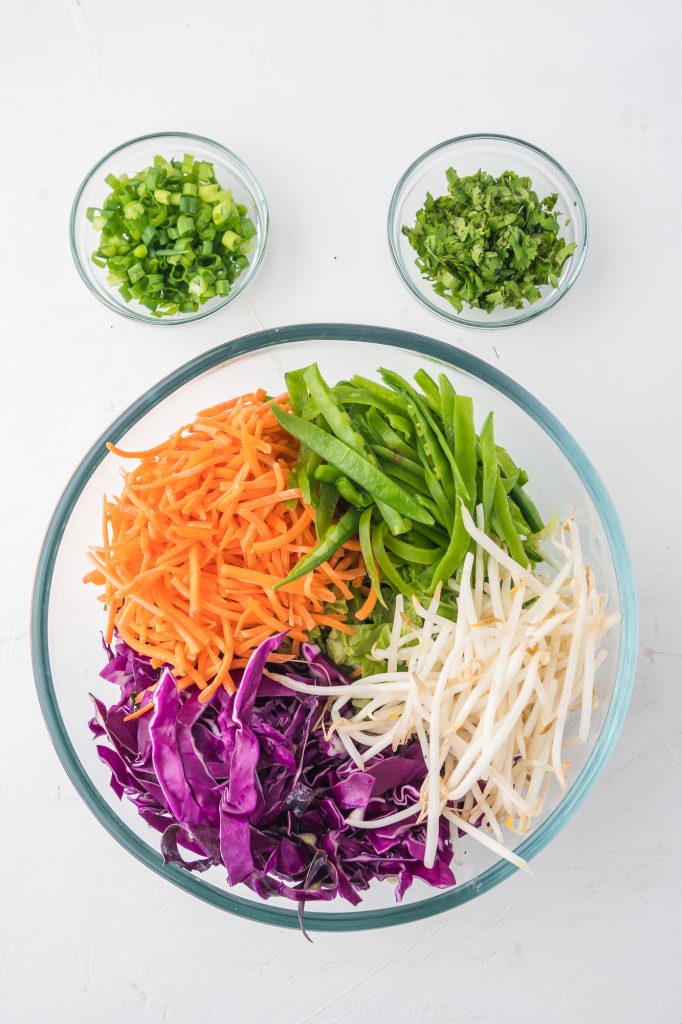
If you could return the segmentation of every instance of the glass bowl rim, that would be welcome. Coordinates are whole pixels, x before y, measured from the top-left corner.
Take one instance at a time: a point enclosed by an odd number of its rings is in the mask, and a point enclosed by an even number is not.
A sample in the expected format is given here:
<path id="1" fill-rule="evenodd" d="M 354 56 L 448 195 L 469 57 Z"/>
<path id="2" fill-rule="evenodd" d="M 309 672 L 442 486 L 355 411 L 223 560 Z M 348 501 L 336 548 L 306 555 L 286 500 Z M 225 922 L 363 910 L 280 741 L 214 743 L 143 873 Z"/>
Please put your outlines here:
<path id="1" fill-rule="evenodd" d="M 555 810 L 516 850 L 528 860 L 536 856 L 570 819 L 594 785 L 617 741 L 628 706 L 634 677 L 638 642 L 638 611 L 633 571 L 618 515 L 602 481 L 581 448 L 550 411 L 512 379 L 479 358 L 446 343 L 398 329 L 353 324 L 313 323 L 264 330 L 226 342 L 188 361 L 145 392 L 105 430 L 83 458 L 62 493 L 49 524 L 38 561 L 32 598 L 30 639 L 34 674 L 40 706 L 57 755 L 79 794 L 107 831 L 131 854 L 161 876 L 209 904 L 250 920 L 291 928 L 299 928 L 297 912 L 230 894 L 174 865 L 163 866 L 159 852 L 134 833 L 105 802 L 77 756 L 62 719 L 53 685 L 48 642 L 48 610 L 55 560 L 66 523 L 90 477 L 108 454 L 105 441 L 116 442 L 159 402 L 196 377 L 226 361 L 278 345 L 308 341 L 330 342 L 359 341 L 400 348 L 442 361 L 485 382 L 526 412 L 551 438 L 581 478 L 601 520 L 611 550 L 621 606 L 621 639 L 613 694 L 600 736 L 583 770 Z M 518 869 L 503 859 L 474 879 L 414 904 L 398 904 L 385 909 L 310 913 L 306 919 L 307 930 L 350 931 L 391 926 L 425 918 L 463 904 L 494 887 Z"/>
<path id="2" fill-rule="evenodd" d="M 79 186 L 72 204 L 69 219 L 69 242 L 71 254 L 80 277 L 88 289 L 103 305 L 129 320 L 153 326 L 170 327 L 186 326 L 204 320 L 220 311 L 241 295 L 256 276 L 264 258 L 269 239 L 270 217 L 268 203 L 258 180 L 252 170 L 236 153 L 220 143 L 199 134 L 179 131 L 160 131 L 135 137 L 116 146 L 99 159 L 87 173 Z M 247 181 L 259 205 L 262 218 L 262 243 L 253 262 L 249 264 L 244 279 L 234 287 L 228 295 L 208 308 L 202 307 L 195 314 L 183 318 L 159 317 L 141 313 L 129 305 L 120 304 L 94 287 L 86 275 L 76 240 L 76 216 L 78 207 L 85 189 L 104 164 L 115 155 L 139 143 L 158 139 L 175 139 L 195 141 L 219 151 L 237 167 Z"/>
<path id="3" fill-rule="evenodd" d="M 453 137 L 432 146 L 413 161 L 401 176 L 393 192 L 388 210 L 387 225 L 388 242 L 393 263 L 402 281 L 411 293 L 425 308 L 445 322 L 476 330 L 499 330 L 519 325 L 539 316 L 556 305 L 575 283 L 580 274 L 587 254 L 589 238 L 589 227 L 586 209 L 581 193 L 572 177 L 561 163 L 540 147 L 514 136 L 496 133 L 470 133 Z M 543 158 L 564 177 L 574 191 L 576 200 L 584 225 L 577 260 L 566 280 L 552 292 L 545 302 L 525 306 L 516 316 L 504 321 L 475 321 L 464 315 L 442 309 L 414 284 L 407 272 L 406 264 L 395 241 L 394 227 L 397 217 L 398 203 L 402 190 L 410 176 L 432 155 L 454 144 L 482 140 L 493 140 L 514 144 L 531 151 Z"/>

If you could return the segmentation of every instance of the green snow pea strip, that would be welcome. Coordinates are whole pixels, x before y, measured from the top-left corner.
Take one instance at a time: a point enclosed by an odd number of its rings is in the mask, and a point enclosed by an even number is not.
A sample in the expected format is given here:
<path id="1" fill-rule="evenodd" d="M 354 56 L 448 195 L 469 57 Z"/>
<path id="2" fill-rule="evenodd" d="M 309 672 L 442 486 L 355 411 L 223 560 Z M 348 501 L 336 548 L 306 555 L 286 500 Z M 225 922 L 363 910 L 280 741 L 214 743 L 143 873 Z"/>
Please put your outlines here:
<path id="1" fill-rule="evenodd" d="M 390 425 L 376 409 L 371 408 L 366 417 L 367 423 L 374 433 L 379 443 L 392 450 L 408 458 L 413 458 L 416 454 L 416 447 L 407 443 L 407 441 L 400 437 Z"/>
<path id="2" fill-rule="evenodd" d="M 454 524 L 455 514 L 443 489 L 433 473 L 425 467 L 424 476 L 432 498 L 436 505 L 439 512 L 438 521 L 450 532 Z"/>
<path id="3" fill-rule="evenodd" d="M 396 591 L 411 599 L 414 593 L 413 589 L 406 582 L 391 561 L 384 547 L 385 524 L 379 523 L 374 528 L 372 535 L 372 547 L 376 561 L 382 574 L 384 581 Z"/>
<path id="4" fill-rule="evenodd" d="M 315 480 L 315 474 L 322 461 L 320 456 L 315 452 L 310 449 L 304 468 L 305 475 L 308 481 L 308 488 L 310 495 L 310 502 L 315 508 L 317 507 L 318 495 L 319 489 Z"/>
<path id="5" fill-rule="evenodd" d="M 449 545 L 450 536 L 443 528 L 437 525 L 430 527 L 425 527 L 420 524 L 413 523 L 412 528 L 408 537 L 412 537 L 413 533 L 416 537 L 423 538 L 430 542 L 438 544 L 439 547 L 444 550 Z"/>
<path id="6" fill-rule="evenodd" d="M 376 398 L 383 402 L 385 409 L 389 409 L 396 414 L 404 418 L 404 408 L 395 392 L 389 388 L 377 382 L 363 377 L 359 375 L 354 375 L 350 382 L 353 387 L 367 391 Z M 412 427 L 408 420 L 410 427 L 410 433 L 413 433 Z"/>
<path id="7" fill-rule="evenodd" d="M 399 535 L 408 531 L 410 527 L 410 522 L 406 519 L 390 505 L 385 502 L 375 498 L 375 501 L 377 509 L 389 528 L 390 532 L 394 535 Z"/>
<path id="8" fill-rule="evenodd" d="M 335 486 L 340 496 L 350 504 L 363 509 L 372 503 L 372 499 L 367 495 L 360 492 L 346 476 L 340 476 L 337 480 Z"/>
<path id="9" fill-rule="evenodd" d="M 360 433 L 355 430 L 351 419 L 347 412 L 340 407 L 334 394 L 322 377 L 317 364 L 312 364 L 303 371 L 303 378 L 306 386 L 321 415 L 337 438 L 350 448 L 355 450 L 370 462 L 376 464 L 376 458 Z M 378 509 L 392 533 L 398 534 L 406 531 L 407 527 L 399 512 L 386 503 L 376 499 Z M 353 486 L 347 479 L 343 484 L 339 478 L 336 486 L 342 497 L 350 503 L 358 507 L 364 507 L 368 502 Z"/>
<path id="10" fill-rule="evenodd" d="M 497 444 L 495 447 L 498 464 L 503 475 L 508 479 L 516 479 L 521 485 L 529 480 L 527 474 L 517 466 L 506 450 Z"/>
<path id="11" fill-rule="evenodd" d="M 476 435 L 474 422 L 473 401 L 470 397 L 457 394 L 454 398 L 454 417 L 455 457 L 465 485 L 468 496 L 465 500 L 469 512 L 473 514 L 476 501 L 476 470 L 477 466 L 476 445 Z"/>
<path id="12" fill-rule="evenodd" d="M 439 374 L 440 403 L 442 418 L 446 439 L 451 449 L 455 451 L 454 418 L 454 401 L 456 393 L 453 386 L 448 377 L 443 374 Z"/>
<path id="13" fill-rule="evenodd" d="M 308 395 L 307 389 L 303 377 L 303 370 L 299 369 L 285 373 L 285 383 L 289 398 L 289 403 L 294 413 L 300 416 L 306 403 Z"/>
<path id="14" fill-rule="evenodd" d="M 528 565 L 528 558 L 513 521 L 507 496 L 498 472 L 493 501 L 494 509 L 502 533 L 502 537 L 506 543 L 509 553 L 513 559 L 523 566 Z"/>
<path id="15" fill-rule="evenodd" d="M 309 506 L 312 502 L 312 496 L 310 484 L 310 480 L 306 472 L 305 467 L 300 467 L 296 472 L 296 485 L 300 489 L 303 502 Z"/>
<path id="16" fill-rule="evenodd" d="M 333 518 L 338 502 L 339 494 L 335 486 L 331 483 L 323 482 L 320 487 L 319 496 L 319 502 L 315 517 L 315 525 L 318 541 L 323 541 L 332 524 Z"/>
<path id="17" fill-rule="evenodd" d="M 434 527 L 441 530 L 445 529 L 440 522 L 440 514 L 437 506 L 433 499 L 419 493 L 415 493 L 414 497 L 419 504 L 431 514 L 434 522 Z M 417 522 L 415 520 L 412 524 L 413 528 L 417 526 Z M 449 538 L 449 531 L 446 532 Z"/>
<path id="18" fill-rule="evenodd" d="M 314 479 L 321 483 L 332 484 L 342 475 L 339 470 L 334 467 L 327 464 L 322 464 L 314 471 Z"/>
<path id="19" fill-rule="evenodd" d="M 310 552 L 301 559 L 284 580 L 275 585 L 275 590 L 308 574 L 330 558 L 343 544 L 357 533 L 360 516 L 360 511 L 356 509 L 349 509 L 326 533 L 323 541 L 319 542 Z"/>
<path id="20" fill-rule="evenodd" d="M 511 517 L 517 531 L 522 538 L 532 533 L 528 525 L 515 502 L 514 502 L 508 498 L 508 505 Z"/>
<path id="21" fill-rule="evenodd" d="M 377 411 L 383 414 L 389 421 L 395 430 L 399 430 L 408 437 L 412 431 L 412 426 L 410 422 L 404 415 L 404 410 L 398 411 L 394 405 L 390 405 L 381 397 L 370 392 L 366 389 L 338 383 L 332 390 L 337 400 L 344 404 L 366 406 L 372 411 Z"/>
<path id="22" fill-rule="evenodd" d="M 420 547 L 390 536 L 385 536 L 384 541 L 385 547 L 408 563 L 422 565 L 434 565 L 439 559 L 442 554 L 442 549 L 434 547 Z"/>
<path id="23" fill-rule="evenodd" d="M 520 474 L 518 468 L 512 477 L 501 476 L 501 482 L 506 494 L 509 495 L 513 488 L 517 485 L 519 478 Z"/>
<path id="24" fill-rule="evenodd" d="M 442 419 L 442 413 L 441 398 L 439 388 L 435 381 L 431 377 L 425 369 L 421 368 L 414 374 L 414 379 L 423 392 L 427 402 L 433 413 Z"/>
<path id="25" fill-rule="evenodd" d="M 431 594 L 439 582 L 444 583 L 455 575 L 463 561 L 469 548 L 470 538 L 463 521 L 462 512 L 462 501 L 458 498 L 454 525 L 448 546 L 440 560 L 434 567 L 430 587 Z"/>
<path id="26" fill-rule="evenodd" d="M 412 488 L 418 494 L 429 497 L 430 493 L 425 482 L 423 471 L 417 475 L 402 465 L 394 462 L 388 462 L 388 460 L 380 460 L 380 465 L 384 472 L 391 478 L 401 482 Z"/>
<path id="27" fill-rule="evenodd" d="M 516 484 L 510 492 L 510 496 L 518 507 L 525 521 L 533 533 L 539 533 L 544 527 L 544 523 L 536 507 L 530 498 L 525 492 L 520 484 Z"/>
<path id="28" fill-rule="evenodd" d="M 303 380 L 322 417 L 327 423 L 332 432 L 336 437 L 347 445 L 365 453 L 366 448 L 364 439 L 354 428 L 348 413 L 339 406 L 333 393 L 321 376 L 318 366 L 314 363 L 303 370 Z"/>
<path id="29" fill-rule="evenodd" d="M 381 445 L 374 445 L 372 451 L 382 460 L 390 464 L 394 464 L 412 472 L 419 477 L 423 475 L 423 467 L 421 463 L 416 462 L 409 458 Z"/>
<path id="30" fill-rule="evenodd" d="M 410 384 L 397 374 L 390 370 L 380 369 L 382 376 L 402 393 L 408 402 L 408 413 L 415 420 L 417 435 L 432 448 L 439 466 L 433 465 L 435 474 L 448 492 L 452 490 L 466 500 L 469 494 L 459 469 L 455 456 L 442 432 L 436 423 L 427 406 Z M 444 470 L 444 463 L 449 467 L 449 471 Z M 430 454 L 425 443 L 425 450 Z"/>
<path id="31" fill-rule="evenodd" d="M 479 446 L 481 459 L 482 473 L 481 500 L 483 510 L 485 529 L 489 528 L 494 495 L 498 473 L 497 458 L 494 440 L 493 414 L 491 411 L 486 418 L 479 436 Z"/>
<path id="32" fill-rule="evenodd" d="M 364 489 L 378 502 L 383 502 L 402 515 L 429 526 L 433 523 L 433 519 L 405 490 L 359 453 L 311 422 L 283 411 L 277 404 L 273 403 L 271 407 L 274 416 L 283 428 Z"/>
<path id="33" fill-rule="evenodd" d="M 433 423 L 418 395 L 403 378 L 389 370 L 381 369 L 382 376 L 393 384 L 405 400 L 407 410 L 414 425 L 420 447 L 420 455 L 429 466 L 435 476 L 447 490 L 454 490 L 454 482 L 448 459 L 432 425 Z"/>
<path id="34" fill-rule="evenodd" d="M 364 561 L 367 572 L 377 594 L 378 601 L 385 608 L 386 604 L 381 591 L 381 586 L 380 579 L 372 547 L 371 538 L 371 520 L 372 512 L 371 508 L 366 508 L 361 514 L 359 522 L 359 540 Z"/>

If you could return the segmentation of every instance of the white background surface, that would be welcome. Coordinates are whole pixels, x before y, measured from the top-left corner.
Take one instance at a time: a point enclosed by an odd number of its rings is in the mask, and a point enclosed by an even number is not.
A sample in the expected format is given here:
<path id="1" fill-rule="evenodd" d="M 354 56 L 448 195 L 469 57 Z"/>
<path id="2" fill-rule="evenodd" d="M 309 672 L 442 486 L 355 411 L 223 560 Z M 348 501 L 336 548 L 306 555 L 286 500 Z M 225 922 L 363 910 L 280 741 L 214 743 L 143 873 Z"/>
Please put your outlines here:
<path id="1" fill-rule="evenodd" d="M 3 1023 L 214 1024 L 227 1020 L 297 1024 L 464 1024 L 598 1022 L 677 1024 L 682 1021 L 680 841 L 680 658 L 680 289 L 680 8 L 676 2 L 570 3 L 261 3 L 3 0 L 0 70 L 0 263 L 1 401 L 0 661 L 3 709 L 0 719 L 0 1019 Z M 49 743 L 34 693 L 27 634 L 32 575 L 43 531 L 63 485 L 91 441 L 141 392 L 180 363 L 213 345 L 261 327 L 316 320 L 343 320 L 406 327 L 472 350 L 516 378 L 554 411 L 596 462 L 621 514 L 632 552 L 641 600 L 641 654 L 631 710 L 614 756 L 583 808 L 534 864 L 535 878 L 517 877 L 459 911 L 398 929 L 348 936 L 317 935 L 311 947 L 293 933 L 266 929 L 208 908 L 160 880 L 116 846 L 74 793 Z M 563 161 L 583 192 L 591 227 L 590 253 L 574 291 L 546 317 L 491 338 L 451 329 L 416 306 L 391 268 L 385 237 L 385 216 L 393 185 L 412 158 L 443 137 L 494 129 L 530 139 Z M 86 292 L 70 263 L 66 222 L 73 194 L 85 171 L 111 146 L 146 131 L 175 128 L 206 134 L 238 151 L 259 177 L 272 209 L 272 236 L 265 264 L 246 296 L 215 319 L 186 330 L 145 329 L 109 313 Z"/>

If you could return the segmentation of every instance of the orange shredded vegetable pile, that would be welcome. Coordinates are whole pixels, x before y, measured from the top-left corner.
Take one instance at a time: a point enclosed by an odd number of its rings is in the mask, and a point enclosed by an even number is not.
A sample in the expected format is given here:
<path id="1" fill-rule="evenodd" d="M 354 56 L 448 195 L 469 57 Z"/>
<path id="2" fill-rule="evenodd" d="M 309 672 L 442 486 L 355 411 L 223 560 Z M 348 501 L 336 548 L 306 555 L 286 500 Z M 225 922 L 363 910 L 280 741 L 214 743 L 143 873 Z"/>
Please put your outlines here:
<path id="1" fill-rule="evenodd" d="M 377 597 L 364 583 L 365 569 L 357 540 L 348 541 L 329 561 L 301 579 L 274 590 L 300 558 L 316 544 L 313 509 L 303 503 L 299 489 L 286 486 L 298 445 L 277 423 L 261 389 L 207 409 L 161 444 L 146 451 L 126 452 L 109 443 L 111 453 L 140 462 L 123 475 L 124 485 L 119 497 L 104 501 L 101 544 L 88 553 L 94 567 L 84 580 L 105 587 L 100 597 L 107 607 L 106 640 L 111 641 L 115 630 L 136 652 L 151 657 L 153 665 L 170 664 L 181 690 L 196 683 L 206 701 L 220 685 L 234 690 L 231 670 L 244 667 L 252 650 L 275 631 L 288 630 L 292 652 L 272 654 L 272 661 L 289 659 L 316 626 L 330 626 L 352 635 L 353 630 L 338 616 L 324 610 L 340 596 L 362 598 L 366 615 Z M 286 394 L 275 401 L 287 408 Z M 143 714 L 152 704 L 145 704 L 135 714 Z"/>

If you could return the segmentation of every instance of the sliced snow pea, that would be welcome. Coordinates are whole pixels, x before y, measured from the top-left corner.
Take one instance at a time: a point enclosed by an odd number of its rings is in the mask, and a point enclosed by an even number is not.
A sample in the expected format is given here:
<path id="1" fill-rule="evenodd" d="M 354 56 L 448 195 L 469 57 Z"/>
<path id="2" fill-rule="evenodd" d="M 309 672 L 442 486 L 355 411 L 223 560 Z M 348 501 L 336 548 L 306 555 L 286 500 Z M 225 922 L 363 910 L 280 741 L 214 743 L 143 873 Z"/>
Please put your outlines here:
<path id="1" fill-rule="evenodd" d="M 340 476 L 336 481 L 335 485 L 338 492 L 341 497 L 350 504 L 360 508 L 364 508 L 371 504 L 372 500 L 369 496 L 360 492 L 346 476 Z"/>
<path id="2" fill-rule="evenodd" d="M 411 388 L 412 394 L 407 391 L 400 392 L 404 395 L 407 410 L 415 426 L 420 457 L 425 465 L 429 466 L 434 475 L 443 485 L 448 490 L 454 490 L 454 483 L 447 457 L 430 423 L 422 404 Z M 388 380 L 390 371 L 381 371 L 385 372 Z M 403 380 L 395 375 L 397 381 Z"/>
<path id="3" fill-rule="evenodd" d="M 301 415 L 308 396 L 307 388 L 303 378 L 303 369 L 285 372 L 285 382 L 289 398 L 289 403 L 294 413 L 298 415 Z"/>
<path id="4" fill-rule="evenodd" d="M 359 538 L 361 549 L 367 572 L 377 594 L 378 600 L 383 607 L 387 607 L 381 591 L 381 583 L 372 547 L 371 538 L 371 522 L 372 510 L 368 508 L 361 513 L 359 524 Z"/>
<path id="5" fill-rule="evenodd" d="M 312 364 L 303 371 L 303 379 L 316 406 L 336 438 L 356 451 L 376 466 L 377 460 L 364 438 L 355 428 L 349 415 L 338 403 L 337 398 L 322 377 L 317 364 Z M 379 499 L 375 498 L 378 509 L 393 534 L 405 532 L 408 527 L 397 510 Z M 358 507 L 366 506 L 369 499 L 359 493 L 347 478 L 343 482 L 340 476 L 336 485 L 339 492 L 346 501 Z"/>
<path id="6" fill-rule="evenodd" d="M 380 500 L 375 498 L 376 507 L 382 517 L 393 535 L 399 535 L 407 532 L 410 528 L 411 523 L 391 506 Z"/>
<path id="7" fill-rule="evenodd" d="M 506 544 L 511 557 L 520 564 L 524 566 L 528 564 L 528 558 L 513 521 L 507 496 L 498 472 L 495 488 L 493 503 L 495 512 L 502 534 L 502 538 Z"/>
<path id="8" fill-rule="evenodd" d="M 439 374 L 439 383 L 441 414 L 445 432 L 446 439 L 451 449 L 455 450 L 454 421 L 454 400 L 456 392 L 449 378 L 443 374 Z"/>
<path id="9" fill-rule="evenodd" d="M 371 408 L 366 417 L 368 424 L 376 436 L 378 442 L 392 450 L 409 458 L 416 456 L 416 446 L 411 445 L 405 440 L 399 436 L 391 426 L 375 408 Z"/>
<path id="10" fill-rule="evenodd" d="M 535 505 L 523 489 L 521 485 L 517 483 L 510 492 L 510 496 L 518 507 L 525 521 L 533 533 L 538 533 L 543 529 L 544 525 L 543 521 Z"/>
<path id="11" fill-rule="evenodd" d="M 525 537 L 532 533 L 528 525 L 515 502 L 511 501 L 508 495 L 507 500 L 511 518 L 520 537 Z"/>
<path id="12" fill-rule="evenodd" d="M 309 501 L 315 508 L 317 507 L 318 495 L 319 489 L 315 480 L 315 474 L 322 461 L 320 456 L 316 452 L 309 450 L 304 469 L 305 475 L 308 481 L 308 488 L 310 496 Z"/>
<path id="13" fill-rule="evenodd" d="M 380 465 L 386 475 L 393 479 L 405 484 L 413 489 L 418 494 L 429 497 L 430 493 L 425 481 L 423 471 L 418 475 L 401 465 L 387 460 L 380 460 Z"/>
<path id="14" fill-rule="evenodd" d="M 322 417 L 326 422 L 334 435 L 347 445 L 360 451 L 365 451 L 366 447 L 364 439 L 354 428 L 348 413 L 339 406 L 333 393 L 321 376 L 318 366 L 314 363 L 303 370 L 303 380 Z"/>
<path id="15" fill-rule="evenodd" d="M 382 376 L 404 395 L 410 417 L 415 420 L 417 434 L 424 443 L 426 454 L 434 457 L 433 469 L 435 474 L 448 493 L 452 489 L 458 495 L 465 499 L 469 499 L 469 494 L 459 469 L 455 456 L 440 428 L 435 421 L 428 407 L 407 381 L 392 371 L 381 369 Z M 450 470 L 445 469 L 443 459 Z"/>
<path id="16" fill-rule="evenodd" d="M 528 481 L 527 474 L 517 466 L 506 450 L 497 444 L 495 447 L 498 464 L 503 475 L 508 479 L 514 479 L 522 484 Z"/>
<path id="17" fill-rule="evenodd" d="M 434 567 L 430 584 L 430 592 L 433 593 L 437 584 L 444 583 L 455 575 L 463 561 L 469 548 L 470 538 L 463 521 L 462 514 L 462 501 L 458 498 L 454 524 L 449 543 L 439 562 Z"/>
<path id="18" fill-rule="evenodd" d="M 319 501 L 315 517 L 315 525 L 318 541 L 323 541 L 332 524 L 333 518 L 339 498 L 339 494 L 335 486 L 331 483 L 324 482 L 320 484 L 319 497 Z"/>
<path id="19" fill-rule="evenodd" d="M 437 525 L 430 527 L 425 527 L 421 524 L 414 523 L 410 532 L 407 536 L 407 540 L 414 538 L 415 541 L 425 539 L 430 542 L 436 544 L 443 550 L 449 545 L 450 536 L 443 528 Z"/>
<path id="20" fill-rule="evenodd" d="M 403 578 L 397 568 L 392 562 L 384 547 L 385 524 L 379 523 L 374 528 L 372 535 L 372 547 L 376 561 L 382 574 L 384 581 L 392 587 L 394 591 L 399 592 L 411 599 L 414 594 L 414 590 Z"/>
<path id="21" fill-rule="evenodd" d="M 312 496 L 311 491 L 310 480 L 306 472 L 305 467 L 300 467 L 296 472 L 296 484 L 301 492 L 302 499 L 305 504 L 310 505 L 312 501 Z"/>
<path id="22" fill-rule="evenodd" d="M 282 427 L 357 484 L 363 488 L 377 501 L 384 503 L 404 516 L 429 525 L 433 522 L 432 517 L 402 488 L 362 455 L 316 425 L 284 411 L 274 402 L 271 406 L 273 414 Z"/>
<path id="23" fill-rule="evenodd" d="M 333 484 L 342 475 L 339 470 L 334 467 L 327 464 L 322 464 L 314 471 L 314 478 L 321 483 Z"/>
<path id="24" fill-rule="evenodd" d="M 432 547 L 422 547 L 411 544 L 394 537 L 386 536 L 384 539 L 385 548 L 401 558 L 408 563 L 420 565 L 433 565 L 439 560 L 443 553 L 440 548 Z"/>
<path id="25" fill-rule="evenodd" d="M 498 474 L 498 470 L 494 439 L 493 413 L 491 411 L 486 418 L 479 436 L 479 444 L 482 472 L 481 502 L 483 510 L 485 529 L 489 529 L 490 520 L 496 483 Z"/>
<path id="26" fill-rule="evenodd" d="M 433 473 L 425 466 L 424 477 L 432 498 L 439 512 L 438 521 L 450 532 L 454 524 L 455 513 L 449 502 L 443 489 Z"/>
<path id="27" fill-rule="evenodd" d="M 423 465 L 411 459 L 382 445 L 374 445 L 372 450 L 382 461 L 399 466 L 419 476 L 423 474 Z"/>
<path id="28" fill-rule="evenodd" d="M 476 435 L 474 422 L 473 401 L 470 397 L 462 395 L 455 395 L 453 412 L 455 447 L 455 458 L 463 479 L 468 496 L 464 499 L 469 511 L 473 514 L 476 501 L 476 470 L 477 466 L 476 445 Z"/>
<path id="29" fill-rule="evenodd" d="M 518 482 L 519 477 L 519 473 L 518 468 L 513 476 L 509 478 L 505 476 L 500 475 L 501 482 L 506 494 L 509 495 Z"/>
<path id="30" fill-rule="evenodd" d="M 302 558 L 284 580 L 275 586 L 275 590 L 306 575 L 328 560 L 343 544 L 357 533 L 360 514 L 358 509 L 349 509 L 326 533 L 324 539 L 317 544 L 307 555 Z"/>
<path id="31" fill-rule="evenodd" d="M 380 413 L 386 417 L 394 429 L 408 436 L 412 433 L 412 423 L 405 417 L 404 410 L 388 404 L 382 397 L 372 393 L 365 388 L 355 387 L 350 385 L 338 384 L 332 390 L 337 400 L 345 404 L 363 406 Z"/>
<path id="32" fill-rule="evenodd" d="M 439 529 L 447 529 L 440 522 L 440 513 L 438 507 L 433 499 L 419 493 L 415 493 L 414 496 L 415 500 L 425 509 L 430 513 L 434 521 L 433 525 Z M 417 520 L 412 524 L 414 529 L 417 525 Z M 447 531 L 448 536 L 449 538 L 449 531 Z"/>
<path id="33" fill-rule="evenodd" d="M 442 419 L 442 408 L 439 387 L 425 369 L 421 368 L 413 375 L 415 381 L 424 393 L 427 402 L 433 413 Z"/>
<path id="34" fill-rule="evenodd" d="M 350 382 L 353 387 L 367 391 L 376 398 L 383 402 L 385 408 L 390 409 L 394 412 L 404 417 L 405 413 L 404 405 L 394 391 L 375 381 L 365 378 L 360 375 L 354 375 Z"/>

